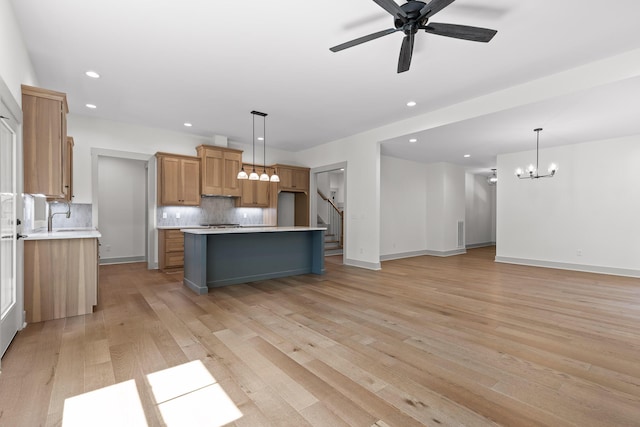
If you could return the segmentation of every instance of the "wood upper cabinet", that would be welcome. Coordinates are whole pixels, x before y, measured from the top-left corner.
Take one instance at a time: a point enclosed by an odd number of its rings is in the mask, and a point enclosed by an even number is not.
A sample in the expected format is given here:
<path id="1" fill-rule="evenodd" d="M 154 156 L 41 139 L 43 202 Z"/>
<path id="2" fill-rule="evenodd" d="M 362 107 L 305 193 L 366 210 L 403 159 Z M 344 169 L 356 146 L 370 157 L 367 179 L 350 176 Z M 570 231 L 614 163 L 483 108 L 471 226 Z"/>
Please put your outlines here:
<path id="1" fill-rule="evenodd" d="M 67 141 L 66 116 L 68 112 L 66 94 L 30 86 L 22 85 L 23 132 L 24 192 L 30 194 L 42 194 L 50 198 L 71 200 L 67 196 L 69 190 L 64 187 L 66 161 Z"/>
<path id="2" fill-rule="evenodd" d="M 242 192 L 241 196 L 237 201 L 236 206 L 241 207 L 270 207 L 270 199 L 271 187 L 276 185 L 275 184 L 267 181 L 262 181 L 240 180 Z M 252 172 L 253 166 L 250 164 L 244 164 L 244 170 L 248 173 Z M 268 167 L 266 170 L 269 175 L 273 174 L 273 168 Z M 264 168 L 261 167 L 256 167 L 256 171 L 259 175 Z"/>
<path id="3" fill-rule="evenodd" d="M 67 201 L 71 202 L 74 196 L 73 195 L 73 152 L 74 142 L 73 137 L 67 137 L 65 147 L 64 159 L 63 180 L 63 185 L 64 197 Z"/>
<path id="4" fill-rule="evenodd" d="M 242 151 L 223 147 L 205 145 L 197 146 L 197 152 L 201 162 L 202 175 L 201 189 L 203 195 L 226 196 L 239 197 L 242 193 L 241 183 L 237 180 L 237 175 L 241 168 L 242 160 Z"/>
<path id="5" fill-rule="evenodd" d="M 200 159 L 196 157 L 178 155 L 166 153 L 157 153 L 158 167 L 158 205 L 187 206 L 200 206 Z"/>
<path id="6" fill-rule="evenodd" d="M 308 192 L 309 188 L 310 170 L 311 169 L 302 167 L 283 165 L 273 165 L 280 179 L 278 187 L 279 191 L 302 192 Z"/>

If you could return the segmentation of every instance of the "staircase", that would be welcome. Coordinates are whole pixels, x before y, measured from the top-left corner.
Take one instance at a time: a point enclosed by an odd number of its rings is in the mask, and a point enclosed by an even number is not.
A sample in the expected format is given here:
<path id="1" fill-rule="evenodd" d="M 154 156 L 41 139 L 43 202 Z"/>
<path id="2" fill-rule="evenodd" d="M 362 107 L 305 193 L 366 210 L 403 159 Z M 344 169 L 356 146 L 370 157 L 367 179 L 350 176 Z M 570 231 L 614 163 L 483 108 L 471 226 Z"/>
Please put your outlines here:
<path id="1" fill-rule="evenodd" d="M 318 215 L 317 220 L 318 227 L 323 227 L 327 228 L 324 237 L 324 246 L 325 256 L 339 255 L 343 254 L 343 249 L 339 237 L 332 233 L 329 229 L 329 225 L 325 223 L 323 219 Z"/>
<path id="2" fill-rule="evenodd" d="M 329 199 L 320 191 L 318 189 L 318 203 L 326 204 L 328 215 L 328 221 L 326 221 L 319 215 L 317 215 L 317 223 L 319 227 L 326 227 L 324 244 L 325 256 L 338 255 L 343 255 L 343 233 L 344 213 Z"/>

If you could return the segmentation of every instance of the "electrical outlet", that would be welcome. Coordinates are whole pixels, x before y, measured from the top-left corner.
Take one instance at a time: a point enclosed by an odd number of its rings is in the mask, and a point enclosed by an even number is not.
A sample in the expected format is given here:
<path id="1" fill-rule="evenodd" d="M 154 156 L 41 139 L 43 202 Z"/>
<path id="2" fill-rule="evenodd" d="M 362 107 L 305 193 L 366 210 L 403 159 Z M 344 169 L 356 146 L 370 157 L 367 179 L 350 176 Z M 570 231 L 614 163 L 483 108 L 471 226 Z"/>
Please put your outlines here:
<path id="1" fill-rule="evenodd" d="M 165 212 L 162 213 L 162 218 L 165 219 L 167 219 L 167 213 Z"/>
<path id="2" fill-rule="evenodd" d="M 179 213 L 180 212 L 176 213 L 176 219 L 180 219 L 181 218 L 181 214 Z"/>
<path id="3" fill-rule="evenodd" d="M 243 216 L 243 218 L 247 218 L 247 213 L 244 213 Z"/>

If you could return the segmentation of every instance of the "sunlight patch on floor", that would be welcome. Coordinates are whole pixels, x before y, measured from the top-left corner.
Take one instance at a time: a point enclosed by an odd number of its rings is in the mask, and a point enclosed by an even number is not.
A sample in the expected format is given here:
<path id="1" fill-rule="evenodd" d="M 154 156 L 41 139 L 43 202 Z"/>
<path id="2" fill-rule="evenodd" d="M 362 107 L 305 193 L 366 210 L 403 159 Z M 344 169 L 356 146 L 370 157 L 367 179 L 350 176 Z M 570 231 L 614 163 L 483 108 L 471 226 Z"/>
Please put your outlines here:
<path id="1" fill-rule="evenodd" d="M 188 363 L 153 373 L 147 375 L 147 382 L 141 386 L 150 388 L 164 425 L 168 427 L 221 427 L 242 417 L 242 413 L 199 359 Z M 148 427 L 143 406 L 134 380 L 129 380 L 124 382 L 69 398 L 64 401 L 62 427 L 109 426 Z"/>
<path id="2" fill-rule="evenodd" d="M 108 427 L 117 426 L 144 427 L 148 426 L 143 409 L 134 380 L 130 380 L 66 399 L 64 403 L 62 427 L 86 427 L 89 423 L 93 427 Z"/>
<path id="3" fill-rule="evenodd" d="M 190 426 L 219 427 L 241 418 L 242 414 L 222 388 L 211 375 L 201 361 L 198 360 L 147 375 L 147 377 L 160 412 L 167 427 Z"/>

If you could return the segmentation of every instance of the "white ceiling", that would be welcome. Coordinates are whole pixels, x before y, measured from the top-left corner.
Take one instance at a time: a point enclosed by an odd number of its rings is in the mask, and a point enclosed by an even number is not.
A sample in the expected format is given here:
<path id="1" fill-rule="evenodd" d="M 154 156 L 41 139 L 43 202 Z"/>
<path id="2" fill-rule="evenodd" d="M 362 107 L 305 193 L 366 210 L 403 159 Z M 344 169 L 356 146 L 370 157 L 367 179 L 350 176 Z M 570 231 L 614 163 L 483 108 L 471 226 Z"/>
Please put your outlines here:
<path id="1" fill-rule="evenodd" d="M 267 112 L 267 146 L 296 151 L 376 128 L 640 47 L 640 3 L 636 0 L 597 1 L 593 0 L 458 0 L 431 19 L 435 21 L 493 28 L 499 32 L 490 43 L 484 44 L 419 33 L 410 71 L 398 75 L 396 71 L 402 33 L 397 33 L 333 54 L 328 47 L 393 26 L 391 17 L 371 0 L 327 0 L 314 2 L 287 0 L 90 0 L 11 0 L 41 87 L 67 92 L 71 112 L 207 136 L 224 135 L 238 142 L 251 142 L 251 109 Z M 412 134 L 420 141 L 410 145 L 406 134 L 383 143 L 382 153 L 423 162 L 447 161 L 471 168 L 488 168 L 494 165 L 496 154 L 535 149 L 534 127 L 545 127 L 540 137 L 541 147 L 633 134 L 639 134 L 640 77 L 602 86 Z M 95 70 L 103 76 L 96 81 L 83 75 L 86 70 Z M 97 110 L 87 110 L 85 103 L 97 104 Z M 410 99 L 419 103 L 414 108 L 405 106 Z M 183 122 L 193 123 L 193 128 L 184 128 Z"/>

